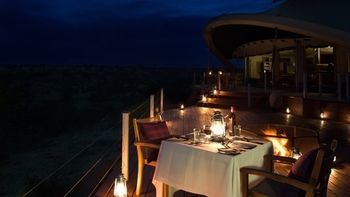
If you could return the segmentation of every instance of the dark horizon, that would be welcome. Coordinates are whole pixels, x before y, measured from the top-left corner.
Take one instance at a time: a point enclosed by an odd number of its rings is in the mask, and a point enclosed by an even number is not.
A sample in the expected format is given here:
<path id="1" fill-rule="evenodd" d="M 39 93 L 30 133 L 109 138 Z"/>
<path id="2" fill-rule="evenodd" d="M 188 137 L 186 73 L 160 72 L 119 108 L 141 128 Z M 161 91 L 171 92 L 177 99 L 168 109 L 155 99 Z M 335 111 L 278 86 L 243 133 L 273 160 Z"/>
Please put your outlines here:
<path id="1" fill-rule="evenodd" d="M 175 67 L 179 66 L 190 67 L 207 67 L 208 61 L 215 66 L 221 65 L 207 48 L 203 40 L 203 30 L 206 24 L 211 18 L 225 13 L 254 12 L 260 12 L 268 9 L 279 3 L 271 0 L 227 1 L 214 2 L 207 0 L 200 3 L 193 1 L 180 2 L 172 1 L 138 1 L 134 2 L 124 1 L 105 1 L 101 2 L 93 0 L 88 2 L 82 1 L 61 1 L 57 2 L 37 1 L 24 1 L 17 0 L 13 1 L 0 3 L 0 19 L 2 26 L 0 33 L 0 42 L 3 46 L 0 52 L 1 56 L 0 65 L 116 65 L 120 66 L 129 65 L 142 65 L 154 67 Z"/>

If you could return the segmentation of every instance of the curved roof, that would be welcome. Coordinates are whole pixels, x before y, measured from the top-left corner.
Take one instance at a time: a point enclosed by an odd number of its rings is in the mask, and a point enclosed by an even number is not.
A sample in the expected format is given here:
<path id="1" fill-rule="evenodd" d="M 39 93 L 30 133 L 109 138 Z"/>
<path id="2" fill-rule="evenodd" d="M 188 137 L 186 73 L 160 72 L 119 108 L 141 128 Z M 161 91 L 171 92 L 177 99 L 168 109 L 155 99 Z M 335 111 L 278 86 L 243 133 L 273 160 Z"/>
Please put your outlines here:
<path id="1" fill-rule="evenodd" d="M 204 32 L 204 38 L 207 45 L 210 50 L 227 65 L 230 64 L 228 60 L 234 57 L 240 57 L 253 53 L 247 48 L 242 50 L 242 46 L 255 41 L 276 39 L 279 40 L 301 39 L 308 38 L 312 39 L 315 43 L 319 42 L 323 45 L 328 43 L 341 45 L 346 47 L 350 47 L 350 20 L 350 15 L 348 9 L 350 6 L 350 1 L 344 0 L 290 0 L 277 7 L 266 12 L 255 14 L 237 14 L 225 15 L 215 18 L 206 25 Z M 255 48 L 256 53 L 260 53 Z M 236 52 L 240 49 L 240 53 Z"/>

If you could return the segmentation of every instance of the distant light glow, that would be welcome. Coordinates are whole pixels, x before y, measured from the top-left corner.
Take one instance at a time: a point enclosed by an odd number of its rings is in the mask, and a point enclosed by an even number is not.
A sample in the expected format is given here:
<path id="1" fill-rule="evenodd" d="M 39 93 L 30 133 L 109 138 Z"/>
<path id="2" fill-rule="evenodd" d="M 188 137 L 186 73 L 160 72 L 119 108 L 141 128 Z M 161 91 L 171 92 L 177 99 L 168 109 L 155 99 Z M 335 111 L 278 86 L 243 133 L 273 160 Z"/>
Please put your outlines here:
<path id="1" fill-rule="evenodd" d="M 336 155 L 335 157 L 334 155 L 333 163 L 336 163 L 337 159 Z"/>
<path id="2" fill-rule="evenodd" d="M 219 94 L 218 93 L 218 92 L 215 88 L 213 91 L 214 96 L 215 95 Z"/>
<path id="3" fill-rule="evenodd" d="M 290 110 L 288 106 L 286 109 L 286 113 L 289 114 L 290 112 Z"/>
<path id="4" fill-rule="evenodd" d="M 224 73 L 221 71 L 218 72 L 220 76 L 221 75 Z"/>
<path id="5" fill-rule="evenodd" d="M 180 107 L 181 110 L 184 110 L 185 106 L 184 108 L 184 104 L 181 104 Z"/>
<path id="6" fill-rule="evenodd" d="M 207 96 L 206 95 L 202 95 L 202 102 L 207 102 Z"/>
<path id="7" fill-rule="evenodd" d="M 320 113 L 320 118 L 323 119 L 325 118 L 325 114 L 323 113 L 324 112 Z"/>
<path id="8" fill-rule="evenodd" d="M 207 74 L 212 75 L 212 71 L 208 71 L 210 72 Z"/>

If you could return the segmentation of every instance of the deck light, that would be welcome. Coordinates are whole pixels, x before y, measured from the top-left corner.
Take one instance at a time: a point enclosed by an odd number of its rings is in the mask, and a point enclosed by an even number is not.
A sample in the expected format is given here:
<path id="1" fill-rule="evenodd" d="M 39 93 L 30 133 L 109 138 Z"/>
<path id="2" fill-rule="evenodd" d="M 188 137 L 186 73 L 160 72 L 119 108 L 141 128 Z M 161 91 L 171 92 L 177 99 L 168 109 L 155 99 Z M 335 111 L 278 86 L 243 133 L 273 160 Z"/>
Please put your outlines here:
<path id="1" fill-rule="evenodd" d="M 202 102 L 207 102 L 207 96 L 206 95 L 202 95 Z"/>
<path id="2" fill-rule="evenodd" d="M 180 110 L 184 110 L 185 106 L 184 108 L 184 104 L 181 104 L 180 106 Z"/>
<path id="3" fill-rule="evenodd" d="M 322 111 L 320 114 L 320 118 L 323 119 L 325 118 L 325 115 Z"/>
<path id="4" fill-rule="evenodd" d="M 126 180 L 123 175 L 122 173 L 120 176 L 119 176 L 115 179 L 114 192 L 114 196 L 119 197 L 127 197 L 127 191 Z"/>
<path id="5" fill-rule="evenodd" d="M 289 114 L 290 112 L 290 110 L 288 106 L 286 109 L 286 113 Z"/>

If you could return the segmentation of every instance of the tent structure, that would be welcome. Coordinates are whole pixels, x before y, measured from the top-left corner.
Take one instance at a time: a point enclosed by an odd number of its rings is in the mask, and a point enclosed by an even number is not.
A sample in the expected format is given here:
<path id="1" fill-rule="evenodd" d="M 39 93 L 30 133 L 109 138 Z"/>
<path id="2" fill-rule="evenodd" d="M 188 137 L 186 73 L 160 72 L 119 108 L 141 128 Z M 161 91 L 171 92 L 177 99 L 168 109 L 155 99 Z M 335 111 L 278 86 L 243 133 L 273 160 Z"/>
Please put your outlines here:
<path id="1" fill-rule="evenodd" d="M 302 78 L 303 72 L 307 69 L 305 65 L 306 58 L 306 54 L 305 50 L 309 47 L 314 48 L 318 48 L 330 46 L 334 49 L 332 53 L 334 57 L 331 64 L 334 64 L 336 73 L 347 73 L 349 70 L 350 58 L 349 54 L 350 42 L 350 13 L 348 9 L 350 6 L 350 1 L 344 0 L 288 0 L 276 7 L 263 13 L 251 14 L 232 14 L 219 16 L 211 20 L 206 26 L 204 32 L 204 39 L 208 48 L 216 56 L 227 66 L 232 66 L 230 62 L 231 58 L 238 58 L 272 53 L 272 72 L 277 80 L 279 71 L 278 51 L 287 50 L 289 49 L 294 50 L 295 62 L 295 76 L 297 83 L 302 83 Z"/>

